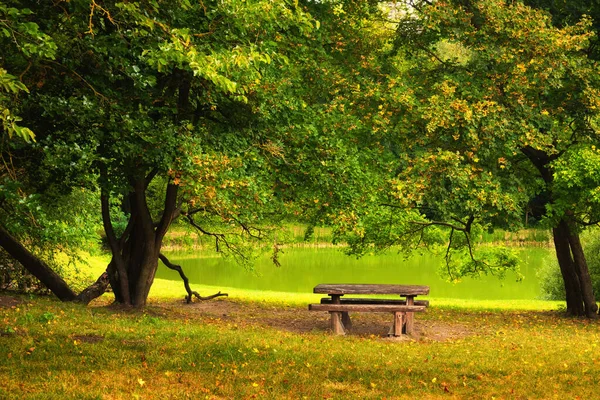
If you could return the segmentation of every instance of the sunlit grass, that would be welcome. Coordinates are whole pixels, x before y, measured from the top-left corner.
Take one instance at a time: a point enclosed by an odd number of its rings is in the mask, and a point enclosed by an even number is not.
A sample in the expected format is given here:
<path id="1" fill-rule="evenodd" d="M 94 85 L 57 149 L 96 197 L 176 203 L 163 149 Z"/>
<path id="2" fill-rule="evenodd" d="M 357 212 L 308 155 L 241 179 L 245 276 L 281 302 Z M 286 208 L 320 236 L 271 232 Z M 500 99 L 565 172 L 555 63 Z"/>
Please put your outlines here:
<path id="1" fill-rule="evenodd" d="M 461 333 L 444 340 L 392 340 L 374 335 L 335 336 L 322 329 L 307 329 L 305 333 L 261 324 L 275 310 L 291 310 L 287 317 L 291 323 L 296 313 L 323 296 L 310 293 L 285 293 L 193 284 L 193 289 L 205 296 L 221 291 L 229 294 L 228 302 L 241 303 L 253 310 L 251 315 L 206 315 L 174 300 L 183 300 L 185 290 L 181 281 L 156 279 L 151 291 L 148 307 L 143 310 L 127 310 L 109 306 L 113 297 L 109 292 L 89 307 L 56 301 L 53 297 L 19 296 L 20 303 L 0 307 L 0 399 L 231 399 L 256 398 L 279 399 L 532 399 L 597 398 L 596 378 L 600 372 L 600 328 L 597 321 L 566 318 L 558 311 L 564 303 L 538 300 L 477 300 L 428 297 L 430 308 L 417 316 L 417 324 L 441 330 L 451 328 Z M 94 275 L 101 274 L 109 260 L 108 256 L 87 256 L 88 270 Z"/>
<path id="2" fill-rule="evenodd" d="M 419 316 L 418 322 L 461 326 L 467 331 L 463 336 L 442 342 L 396 341 L 374 336 L 335 336 L 323 331 L 300 333 L 267 327 L 243 316 L 237 320 L 190 314 L 193 309 L 181 304 L 172 314 L 151 304 L 144 312 L 102 307 L 85 307 L 44 298 L 21 297 L 23 303 L 0 309 L 0 399 L 181 399 L 192 398 L 227 399 L 250 398 L 295 399 L 353 399 L 362 398 L 433 399 L 442 398 L 467 399 L 595 398 L 597 392 L 595 381 L 600 371 L 600 358 L 597 351 L 600 340 L 598 323 L 575 319 L 567 319 L 556 313 L 525 311 L 481 312 L 477 309 L 454 309 L 451 300 Z M 240 301 L 252 301 L 237 291 Z M 274 302 L 280 301 L 282 296 L 273 296 Z"/>

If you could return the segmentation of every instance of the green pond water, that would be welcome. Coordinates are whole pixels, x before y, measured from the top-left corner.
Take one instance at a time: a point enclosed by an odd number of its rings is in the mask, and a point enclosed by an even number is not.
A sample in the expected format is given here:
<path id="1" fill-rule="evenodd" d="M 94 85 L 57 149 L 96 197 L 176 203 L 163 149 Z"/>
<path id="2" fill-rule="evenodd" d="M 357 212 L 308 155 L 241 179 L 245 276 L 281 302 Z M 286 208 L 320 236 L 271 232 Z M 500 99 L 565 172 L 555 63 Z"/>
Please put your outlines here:
<path id="1" fill-rule="evenodd" d="M 535 272 L 552 251 L 544 248 L 527 248 L 520 250 L 522 281 L 517 282 L 514 274 L 508 273 L 503 280 L 491 275 L 475 278 L 464 278 L 458 283 L 450 283 L 438 273 L 443 258 L 430 255 L 415 255 L 407 259 L 404 255 L 393 253 L 363 257 L 358 259 L 344 255 L 339 249 L 325 248 L 288 248 L 280 258 L 281 267 L 274 266 L 267 256 L 257 262 L 253 270 L 249 271 L 232 260 L 223 259 L 210 253 L 169 253 L 171 261 L 182 266 L 191 283 L 225 287 L 286 292 L 312 293 L 313 287 L 321 283 L 363 283 L 420 284 L 430 286 L 430 297 L 446 298 L 494 300 L 505 299 L 535 299 L 540 297 L 540 285 Z M 178 272 L 167 269 L 162 263 L 157 272 L 157 278 L 180 280 Z"/>

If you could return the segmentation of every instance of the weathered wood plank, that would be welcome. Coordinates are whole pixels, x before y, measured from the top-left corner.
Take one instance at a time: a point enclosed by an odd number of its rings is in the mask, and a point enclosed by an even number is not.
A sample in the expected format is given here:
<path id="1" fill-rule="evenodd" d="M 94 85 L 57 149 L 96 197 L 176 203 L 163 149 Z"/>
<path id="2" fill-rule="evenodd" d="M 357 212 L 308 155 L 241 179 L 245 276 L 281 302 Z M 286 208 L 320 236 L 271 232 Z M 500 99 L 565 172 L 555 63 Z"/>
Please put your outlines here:
<path id="1" fill-rule="evenodd" d="M 331 328 L 333 332 L 334 333 L 340 335 L 345 335 L 345 329 L 342 320 L 342 313 L 340 312 L 331 312 Z"/>
<path id="2" fill-rule="evenodd" d="M 406 314 L 405 323 L 405 330 L 407 335 L 412 335 L 414 331 L 414 314 L 412 313 L 408 313 Z M 407 300 L 407 307 L 414 306 L 414 297 L 408 295 Z"/>
<path id="3" fill-rule="evenodd" d="M 396 312 L 394 313 L 394 317 L 393 332 L 394 336 L 400 336 L 402 335 L 403 325 L 403 321 L 404 313 L 400 312 Z"/>
<path id="4" fill-rule="evenodd" d="M 335 295 L 354 294 L 395 294 L 403 296 L 416 295 L 425 295 L 429 294 L 429 286 L 409 285 L 375 284 L 319 284 L 314 289 L 314 293 Z"/>
<path id="5" fill-rule="evenodd" d="M 344 312 L 418 312 L 425 311 L 426 307 L 425 306 L 411 305 L 413 306 L 396 304 L 351 304 L 309 304 L 309 310 L 314 311 Z"/>
<path id="6" fill-rule="evenodd" d="M 345 311 L 341 313 L 341 321 L 342 329 L 345 333 L 346 330 L 350 329 L 352 325 L 349 313 Z M 330 300 L 331 304 L 341 304 L 341 295 L 331 295 Z M 337 333 L 335 329 L 333 329 L 334 325 L 338 330 L 339 321 L 334 322 L 333 318 L 338 319 L 339 315 L 333 315 L 338 313 L 332 313 L 331 318 L 332 318 L 331 325 L 332 323 L 332 330 Z"/>
<path id="7" fill-rule="evenodd" d="M 342 298 L 340 300 L 341 304 L 393 304 L 406 305 L 406 300 L 400 299 L 391 299 L 369 298 Z M 414 305 L 429 307 L 429 300 L 415 300 Z M 320 300 L 321 304 L 332 304 L 331 298 L 325 297 Z"/>

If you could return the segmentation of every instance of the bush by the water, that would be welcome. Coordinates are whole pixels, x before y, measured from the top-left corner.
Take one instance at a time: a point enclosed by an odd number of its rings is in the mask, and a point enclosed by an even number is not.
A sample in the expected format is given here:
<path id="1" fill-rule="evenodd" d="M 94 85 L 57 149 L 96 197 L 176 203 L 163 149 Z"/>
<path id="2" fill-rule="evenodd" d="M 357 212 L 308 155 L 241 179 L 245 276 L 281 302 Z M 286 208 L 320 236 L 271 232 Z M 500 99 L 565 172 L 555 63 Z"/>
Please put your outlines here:
<path id="1" fill-rule="evenodd" d="M 564 284 L 555 254 L 552 254 L 547 258 L 542 267 L 537 273 L 541 286 L 541 298 L 545 300 L 565 300 L 565 293 Z M 594 293 L 600 293 L 600 232 L 597 230 L 589 230 L 580 235 L 584 249 L 589 270 L 592 280 Z"/>

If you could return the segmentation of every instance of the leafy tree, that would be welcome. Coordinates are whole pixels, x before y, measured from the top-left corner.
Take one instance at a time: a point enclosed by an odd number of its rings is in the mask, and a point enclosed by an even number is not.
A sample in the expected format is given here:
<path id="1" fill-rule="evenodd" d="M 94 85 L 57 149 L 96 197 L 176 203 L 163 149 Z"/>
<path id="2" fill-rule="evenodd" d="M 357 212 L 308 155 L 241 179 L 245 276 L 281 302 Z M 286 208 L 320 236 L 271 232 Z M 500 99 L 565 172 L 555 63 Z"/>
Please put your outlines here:
<path id="1" fill-rule="evenodd" d="M 71 193 L 74 188 L 99 189 L 103 223 L 112 255 L 108 273 L 117 301 L 138 306 L 145 303 L 159 260 L 181 272 L 160 251 L 162 240 L 171 222 L 180 216 L 201 233 L 213 237 L 218 248 L 244 260 L 247 254 L 239 248 L 268 234 L 264 227 L 289 214 L 315 225 L 326 221 L 327 214 L 366 195 L 364 180 L 381 179 L 371 171 L 382 148 L 365 147 L 370 128 L 344 111 L 352 94 L 373 80 L 378 71 L 362 76 L 374 62 L 373 52 L 380 48 L 384 35 L 377 36 L 378 24 L 365 18 L 379 13 L 375 3 L 357 2 L 292 3 L 263 1 L 251 2 L 202 2 L 195 4 L 185 1 L 133 3 L 80 1 L 36 7 L 35 20 L 57 44 L 56 58 L 27 68 L 25 59 L 13 69 L 28 68 L 23 77 L 32 89 L 20 111 L 38 138 L 34 146 L 12 147 L 12 154 L 19 154 L 20 168 L 36 180 L 17 179 L 31 193 Z M 63 299 L 74 298 L 68 290 Z"/>
<path id="2" fill-rule="evenodd" d="M 389 80 L 378 107 L 381 116 L 390 122 L 381 138 L 391 144 L 387 147 L 400 149 L 385 201 L 395 212 L 398 228 L 394 238 L 400 239 L 409 234 L 418 234 L 416 241 L 438 242 L 440 230 L 447 232 L 446 259 L 450 276 L 498 271 L 516 266 L 515 258 L 507 250 L 476 252 L 474 246 L 478 231 L 495 227 L 518 228 L 524 208 L 534 199 L 545 199 L 546 219 L 552 228 L 556 250 L 567 294 L 567 309 L 571 314 L 593 317 L 597 309 L 587 266 L 579 238 L 579 214 L 584 203 L 573 198 L 573 191 L 565 190 L 558 176 L 585 149 L 597 145 L 599 72 L 597 63 L 588 56 L 593 35 L 589 18 L 561 28 L 554 27 L 549 15 L 516 2 L 492 1 L 458 2 L 422 2 L 405 14 L 397 27 L 397 37 L 388 60 Z M 363 242 L 382 242 L 365 230 L 358 238 Z M 405 209 L 418 210 L 420 217 L 404 213 Z M 580 189 L 593 190 L 595 183 L 587 182 Z M 423 231 L 433 229 L 428 236 Z"/>
<path id="3" fill-rule="evenodd" d="M 75 188 L 99 188 L 103 223 L 112 255 L 108 273 L 117 301 L 136 306 L 144 306 L 160 257 L 170 264 L 160 252 L 162 241 L 173 219 L 181 215 L 226 248 L 230 243 L 227 236 L 207 230 L 213 220 L 236 225 L 250 238 L 262 233 L 252 227 L 261 219 L 273 214 L 280 203 L 272 200 L 273 178 L 267 161 L 278 153 L 268 134 L 252 126 L 260 117 L 258 89 L 270 64 L 285 68 L 285 51 L 306 39 L 306 34 L 314 29 L 314 21 L 294 3 L 262 1 L 193 2 L 176 0 L 164 2 L 80 1 L 50 3 L 19 2 L 29 19 L 48 35 L 56 46 L 54 59 L 30 61 L 27 57 L 16 54 L 7 61 L 12 70 L 21 71 L 24 83 L 31 91 L 20 107 L 20 113 L 36 136 L 36 145 L 10 148 L 11 154 L 30 180 L 16 179 L 31 193 L 69 193 Z M 17 239 L 3 228 L 0 244 L 12 254 L 19 256 Z M 72 299 L 73 295 L 63 281 L 52 288 L 63 299 Z M 128 222 L 121 231 L 114 226 L 116 207 Z M 155 209 L 156 197 L 162 197 L 162 207 Z"/>

